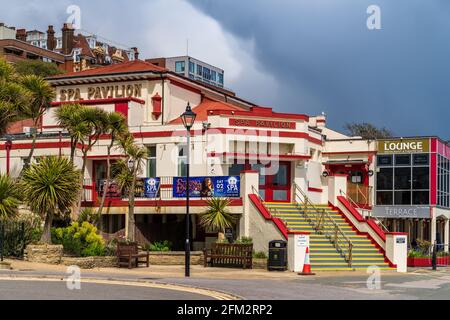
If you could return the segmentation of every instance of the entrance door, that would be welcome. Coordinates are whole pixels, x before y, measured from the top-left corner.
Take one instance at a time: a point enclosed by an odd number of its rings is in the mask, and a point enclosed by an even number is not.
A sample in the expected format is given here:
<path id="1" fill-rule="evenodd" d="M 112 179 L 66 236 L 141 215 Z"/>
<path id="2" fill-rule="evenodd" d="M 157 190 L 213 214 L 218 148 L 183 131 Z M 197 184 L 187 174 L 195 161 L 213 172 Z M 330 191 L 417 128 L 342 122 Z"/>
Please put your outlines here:
<path id="1" fill-rule="evenodd" d="M 260 194 L 263 199 L 268 202 L 290 202 L 291 194 L 291 173 L 290 175 L 291 167 L 291 162 L 280 162 L 278 165 L 278 169 L 276 173 L 270 174 L 272 169 L 270 164 L 266 166 L 260 164 L 252 165 L 252 170 L 259 170 L 259 186 Z"/>

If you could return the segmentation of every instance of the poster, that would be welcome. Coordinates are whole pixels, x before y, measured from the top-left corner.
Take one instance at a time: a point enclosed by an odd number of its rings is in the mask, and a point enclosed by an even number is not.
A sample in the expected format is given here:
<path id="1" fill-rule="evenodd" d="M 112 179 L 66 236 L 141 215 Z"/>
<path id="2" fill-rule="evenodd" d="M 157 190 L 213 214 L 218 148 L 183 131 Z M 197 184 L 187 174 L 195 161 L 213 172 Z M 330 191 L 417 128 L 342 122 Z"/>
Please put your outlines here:
<path id="1" fill-rule="evenodd" d="M 110 180 L 108 188 L 106 195 L 107 198 L 119 199 L 123 198 L 119 187 L 116 181 L 114 180 Z M 107 181 L 106 179 L 102 179 L 101 181 L 100 179 L 98 194 L 101 198 L 103 196 L 104 188 L 106 187 Z"/>
<path id="2" fill-rule="evenodd" d="M 144 194 L 146 198 L 157 198 L 159 195 L 160 178 L 147 178 L 145 179 L 144 180 Z"/>
<path id="3" fill-rule="evenodd" d="M 222 197 L 226 197 L 233 198 L 240 197 L 240 176 L 219 176 L 217 177 L 190 177 L 190 197 L 193 198 Z M 182 198 L 186 197 L 186 177 L 174 177 L 173 182 L 173 198 Z"/>

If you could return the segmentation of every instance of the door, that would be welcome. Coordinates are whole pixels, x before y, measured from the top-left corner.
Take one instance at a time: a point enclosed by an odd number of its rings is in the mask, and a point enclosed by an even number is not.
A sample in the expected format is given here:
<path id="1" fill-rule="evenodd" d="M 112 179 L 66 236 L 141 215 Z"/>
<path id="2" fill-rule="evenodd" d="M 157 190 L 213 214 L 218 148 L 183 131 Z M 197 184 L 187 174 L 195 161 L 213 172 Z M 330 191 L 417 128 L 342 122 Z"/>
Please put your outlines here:
<path id="1" fill-rule="evenodd" d="M 291 162 L 280 162 L 278 165 L 278 170 L 273 174 L 269 174 L 272 169 L 270 164 L 266 166 L 260 164 L 252 165 L 252 169 L 259 171 L 259 192 L 262 198 L 267 202 L 290 202 L 291 194 Z"/>

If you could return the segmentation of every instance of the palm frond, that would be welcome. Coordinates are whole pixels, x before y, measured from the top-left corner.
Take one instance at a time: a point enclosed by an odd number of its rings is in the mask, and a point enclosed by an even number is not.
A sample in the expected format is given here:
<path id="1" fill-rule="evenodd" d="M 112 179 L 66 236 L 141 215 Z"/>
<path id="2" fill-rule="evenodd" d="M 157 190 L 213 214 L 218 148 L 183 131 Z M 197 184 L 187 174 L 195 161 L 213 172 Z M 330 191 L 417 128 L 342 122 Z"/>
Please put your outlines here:
<path id="1" fill-rule="evenodd" d="M 231 202 L 231 200 L 227 199 L 223 199 L 215 197 L 207 200 L 207 208 L 200 216 L 200 223 L 204 228 L 218 231 L 222 232 L 226 227 L 231 227 L 236 220 L 236 217 L 232 215 L 228 209 L 227 209 Z"/>

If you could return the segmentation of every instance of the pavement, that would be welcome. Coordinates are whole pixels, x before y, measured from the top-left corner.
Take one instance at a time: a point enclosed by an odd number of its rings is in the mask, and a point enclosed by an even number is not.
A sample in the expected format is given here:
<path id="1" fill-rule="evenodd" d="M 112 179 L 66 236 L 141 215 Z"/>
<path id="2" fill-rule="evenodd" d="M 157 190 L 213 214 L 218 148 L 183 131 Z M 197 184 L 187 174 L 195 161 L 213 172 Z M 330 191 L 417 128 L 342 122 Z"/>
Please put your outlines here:
<path id="1" fill-rule="evenodd" d="M 70 275 L 66 266 L 31 263 L 23 261 L 10 261 L 14 270 L 0 270 L 0 299 L 146 299 L 182 300 L 211 299 L 227 300 L 238 299 L 261 300 L 316 300 L 321 299 L 344 300 L 389 300 L 450 299 L 450 269 L 441 268 L 434 272 L 429 269 L 411 269 L 408 273 L 382 272 L 378 275 L 372 275 L 365 272 L 320 272 L 313 276 L 300 276 L 292 272 L 269 272 L 265 270 L 247 270 L 223 268 L 205 268 L 201 266 L 191 266 L 191 278 L 184 278 L 184 266 L 151 266 L 147 268 L 129 269 L 108 268 L 81 270 L 82 289 L 71 293 L 66 286 L 66 278 Z"/>

